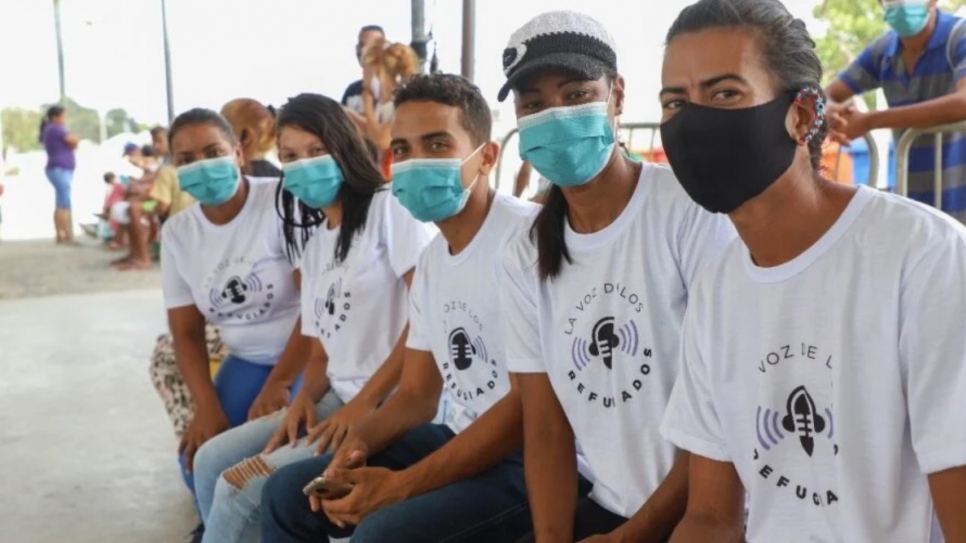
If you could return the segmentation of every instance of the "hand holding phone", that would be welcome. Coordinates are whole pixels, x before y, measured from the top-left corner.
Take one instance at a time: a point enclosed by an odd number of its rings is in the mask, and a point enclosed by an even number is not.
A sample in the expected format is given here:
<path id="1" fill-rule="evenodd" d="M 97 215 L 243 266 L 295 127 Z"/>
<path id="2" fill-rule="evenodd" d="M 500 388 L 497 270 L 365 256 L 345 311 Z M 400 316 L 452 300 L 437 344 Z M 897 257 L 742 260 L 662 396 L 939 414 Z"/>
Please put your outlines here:
<path id="1" fill-rule="evenodd" d="M 349 494 L 353 489 L 353 485 L 349 483 L 330 481 L 323 476 L 319 476 L 314 479 L 303 488 L 303 493 L 307 496 L 314 496 L 321 499 L 333 500 L 342 498 Z"/>

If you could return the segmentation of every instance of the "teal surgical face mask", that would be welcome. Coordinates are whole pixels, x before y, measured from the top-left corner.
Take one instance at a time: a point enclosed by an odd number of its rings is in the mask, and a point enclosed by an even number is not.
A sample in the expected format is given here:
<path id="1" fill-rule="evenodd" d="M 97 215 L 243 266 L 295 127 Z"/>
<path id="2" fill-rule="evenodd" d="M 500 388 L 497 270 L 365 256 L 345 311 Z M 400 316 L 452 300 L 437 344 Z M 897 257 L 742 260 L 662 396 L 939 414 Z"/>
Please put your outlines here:
<path id="1" fill-rule="evenodd" d="M 283 164 L 283 188 L 308 206 L 317 209 L 331 205 L 338 195 L 345 180 L 343 173 L 334 159 L 330 154 L 317 157 L 309 158 Z"/>
<path id="2" fill-rule="evenodd" d="M 180 189 L 186 192 L 203 205 L 208 206 L 217 206 L 226 202 L 234 196 L 239 186 L 241 178 L 240 170 L 236 164 L 234 155 L 221 157 L 199 161 L 177 168 Z"/>
<path id="3" fill-rule="evenodd" d="M 392 192 L 417 220 L 425 222 L 439 222 L 456 215 L 463 210 L 475 185 L 481 176 L 477 175 L 469 187 L 462 187 L 462 166 L 485 146 L 484 143 L 464 159 L 412 159 L 393 164 Z"/>
<path id="4" fill-rule="evenodd" d="M 916 36 L 925 29 L 929 21 L 930 9 L 927 0 L 893 0 L 884 2 L 885 12 L 885 20 L 889 25 L 900 37 L 905 38 Z"/>
<path id="5" fill-rule="evenodd" d="M 585 184 L 601 173 L 608 163 L 616 146 L 615 131 L 608 117 L 609 95 L 606 101 L 550 109 L 518 119 L 520 138 L 519 148 L 522 159 L 531 163 L 536 170 L 553 184 L 563 187 L 571 187 Z"/>

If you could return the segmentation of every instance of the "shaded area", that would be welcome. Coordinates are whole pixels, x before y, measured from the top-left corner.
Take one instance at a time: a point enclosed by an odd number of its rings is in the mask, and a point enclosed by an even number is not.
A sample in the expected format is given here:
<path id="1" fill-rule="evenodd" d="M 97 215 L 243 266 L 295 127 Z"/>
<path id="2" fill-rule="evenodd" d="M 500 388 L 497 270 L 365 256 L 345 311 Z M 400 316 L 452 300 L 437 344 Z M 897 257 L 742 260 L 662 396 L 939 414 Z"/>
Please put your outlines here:
<path id="1" fill-rule="evenodd" d="M 83 245 L 76 247 L 61 247 L 48 240 L 7 242 L 0 243 L 0 300 L 69 294 L 75 294 L 160 288 L 160 269 L 157 263 L 151 271 L 120 272 L 111 267 L 109 262 L 123 254 L 109 251 L 89 239 L 78 238 Z M 159 314 L 163 310 L 158 306 Z M 163 326 L 157 332 L 163 331 Z"/>
<path id="2" fill-rule="evenodd" d="M 195 522 L 194 508 L 178 472 L 175 453 L 177 444 L 161 403 L 148 378 L 148 361 L 156 336 L 166 328 L 160 290 L 153 290 L 0 301 L 0 440 L 0 541 L 27 543 L 69 541 L 80 543 L 113 541 L 162 542 L 182 541 Z M 11 246 L 0 246 L 3 268 L 9 267 Z M 87 289 L 104 285 L 96 281 L 80 281 Z M 74 283 L 53 286 L 48 290 L 78 286 Z M 78 254 L 98 254 L 91 249 L 78 249 Z M 4 287 L 11 272 L 3 269 Z M 29 280 L 30 284 L 43 284 L 43 279 Z"/>

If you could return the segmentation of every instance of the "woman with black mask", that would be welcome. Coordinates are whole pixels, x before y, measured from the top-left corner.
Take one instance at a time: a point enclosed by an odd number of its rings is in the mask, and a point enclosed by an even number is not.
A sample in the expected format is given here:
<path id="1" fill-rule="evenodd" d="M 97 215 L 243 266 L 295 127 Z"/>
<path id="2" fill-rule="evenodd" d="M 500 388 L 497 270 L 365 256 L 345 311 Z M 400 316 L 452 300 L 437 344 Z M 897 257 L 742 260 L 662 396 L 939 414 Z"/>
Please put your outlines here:
<path id="1" fill-rule="evenodd" d="M 689 499 L 686 514 L 671 541 L 694 542 L 939 541 L 966 541 L 966 427 L 962 415 L 966 376 L 966 229 L 946 216 L 906 199 L 864 187 L 841 186 L 822 177 L 819 161 L 827 127 L 820 83 L 823 71 L 806 28 L 777 0 L 703 0 L 683 10 L 669 32 L 663 71 L 663 142 L 675 173 L 690 196 L 708 210 L 729 215 L 741 236 L 693 287 L 683 331 L 683 369 L 668 407 L 662 433 L 674 444 L 691 452 Z M 747 492 L 750 499 L 747 525 L 743 512 Z M 932 523 L 935 511 L 942 528 Z"/>
<path id="2" fill-rule="evenodd" d="M 537 541 L 574 541 L 604 534 L 630 541 L 668 536 L 685 509 L 687 458 L 661 439 L 658 427 L 678 371 L 680 331 L 692 281 L 735 235 L 724 217 L 714 217 L 690 201 L 668 168 L 634 161 L 621 151 L 615 137 L 616 121 L 624 106 L 625 81 L 618 73 L 613 39 L 599 23 L 582 14 L 554 11 L 537 17 L 513 34 L 502 59 L 508 80 L 499 97 L 514 93 L 522 157 L 552 183 L 546 202 L 531 228 L 524 229 L 508 246 L 501 277 L 509 369 L 517 374 L 524 410 L 526 480 Z M 578 499 L 578 458 L 575 437 L 595 487 L 589 498 Z"/>

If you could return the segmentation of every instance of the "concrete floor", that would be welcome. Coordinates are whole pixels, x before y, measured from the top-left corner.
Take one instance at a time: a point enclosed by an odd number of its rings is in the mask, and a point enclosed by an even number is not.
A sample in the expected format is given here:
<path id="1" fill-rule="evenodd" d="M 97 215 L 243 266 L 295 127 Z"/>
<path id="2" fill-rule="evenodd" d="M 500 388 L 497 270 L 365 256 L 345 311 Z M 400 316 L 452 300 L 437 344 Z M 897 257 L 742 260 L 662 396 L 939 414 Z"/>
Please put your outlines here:
<path id="1" fill-rule="evenodd" d="M 181 541 L 196 521 L 190 496 L 180 479 L 175 458 L 177 445 L 162 406 L 148 379 L 148 358 L 157 336 L 166 329 L 159 289 L 136 291 L 0 300 L 0 543 L 97 542 L 171 543 Z"/>

